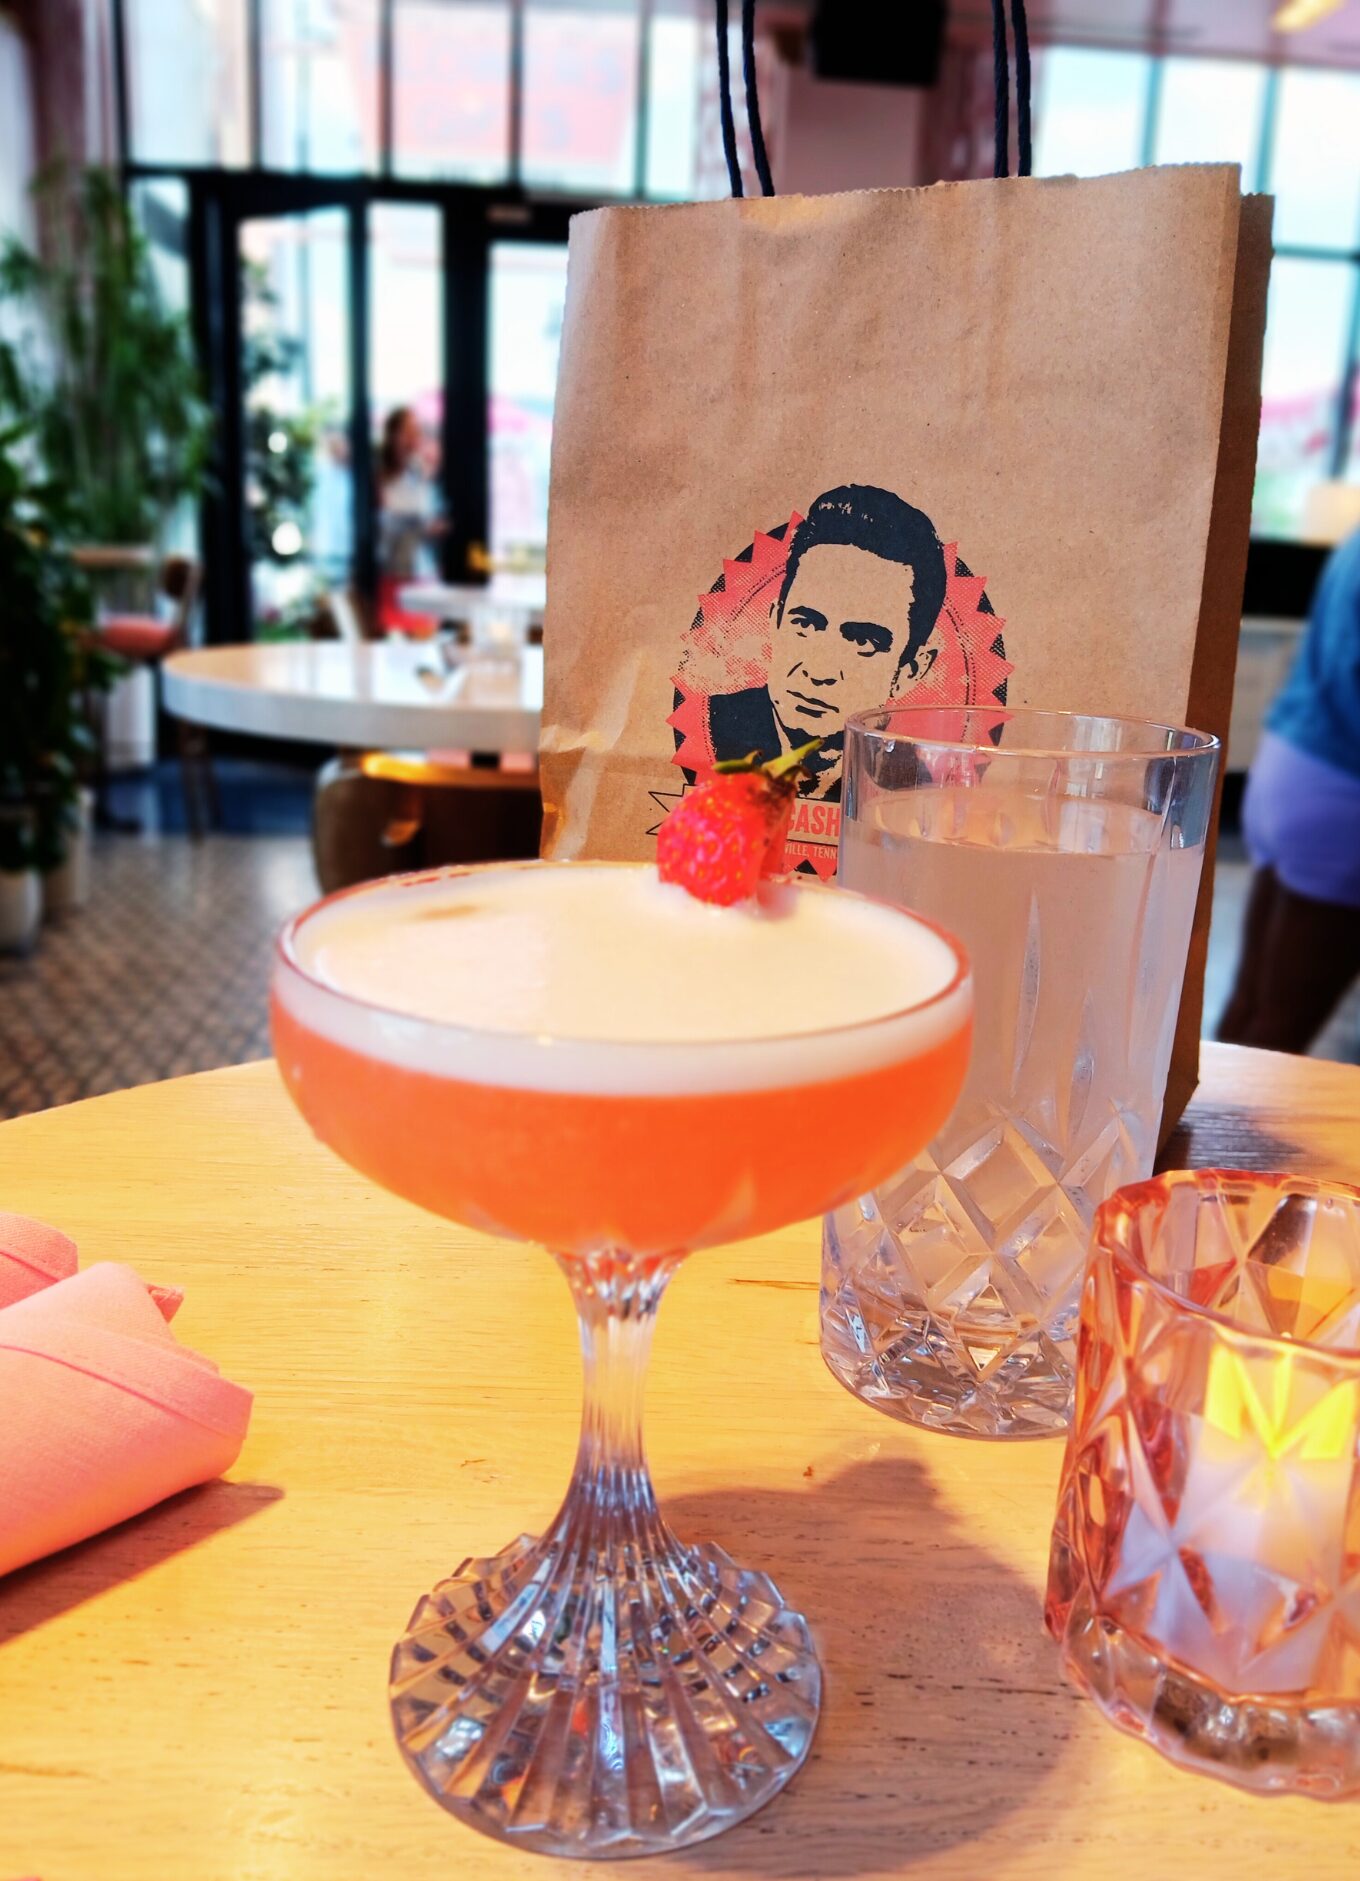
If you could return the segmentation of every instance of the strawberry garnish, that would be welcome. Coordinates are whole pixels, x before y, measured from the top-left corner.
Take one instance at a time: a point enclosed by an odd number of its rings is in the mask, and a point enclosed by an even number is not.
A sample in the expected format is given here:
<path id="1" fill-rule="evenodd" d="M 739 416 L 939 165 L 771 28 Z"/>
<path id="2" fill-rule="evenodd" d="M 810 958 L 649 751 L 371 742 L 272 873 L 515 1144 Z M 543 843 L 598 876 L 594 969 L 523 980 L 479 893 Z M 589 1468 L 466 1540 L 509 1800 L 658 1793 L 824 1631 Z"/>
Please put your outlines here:
<path id="1" fill-rule="evenodd" d="M 754 897 L 762 880 L 782 872 L 785 866 L 785 841 L 805 760 L 822 742 L 814 740 L 763 765 L 755 755 L 718 764 L 713 775 L 688 794 L 663 823 L 658 834 L 658 871 L 663 881 L 679 885 L 698 899 L 728 906 Z"/>

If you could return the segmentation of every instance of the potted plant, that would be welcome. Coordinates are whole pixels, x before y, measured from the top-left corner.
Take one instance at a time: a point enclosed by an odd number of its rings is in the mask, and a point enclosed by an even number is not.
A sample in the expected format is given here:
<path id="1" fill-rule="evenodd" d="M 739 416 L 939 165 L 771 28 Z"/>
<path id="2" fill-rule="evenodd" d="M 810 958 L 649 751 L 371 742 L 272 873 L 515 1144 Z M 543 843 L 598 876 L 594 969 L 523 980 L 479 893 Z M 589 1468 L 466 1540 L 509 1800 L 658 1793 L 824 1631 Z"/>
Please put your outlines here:
<path id="1" fill-rule="evenodd" d="M 187 321 L 162 302 L 148 246 L 113 172 L 96 167 L 79 170 L 60 162 L 44 171 L 34 187 L 44 237 L 38 250 L 10 236 L 0 248 L 0 295 L 19 315 L 17 336 L 0 342 L 0 408 L 30 425 L 48 477 L 68 494 L 73 522 L 93 566 L 114 547 L 159 551 L 174 513 L 202 487 L 211 421 L 203 401 Z"/>
<path id="2" fill-rule="evenodd" d="M 164 304 L 148 245 L 113 171 L 58 163 L 43 171 L 34 187 L 43 239 L 34 249 L 11 237 L 0 243 L 0 305 L 8 314 L 0 344 L 0 424 L 13 419 L 28 425 L 49 480 L 66 494 L 72 557 L 96 585 L 101 609 L 153 613 L 157 570 L 177 515 L 202 487 L 210 439 L 210 415 L 202 398 L 187 319 Z M 52 903 L 79 892 L 75 862 L 50 883 Z M 150 688 L 149 671 L 124 668 L 128 687 Z"/>
<path id="3" fill-rule="evenodd" d="M 90 602 L 75 563 L 70 564 L 69 610 L 62 626 L 67 645 L 64 723 L 60 732 L 70 762 L 58 764 L 58 780 L 53 788 L 38 787 L 37 861 L 42 880 L 43 919 L 53 920 L 84 906 L 88 898 L 96 794 L 89 778 L 97 758 L 97 739 L 90 716 L 95 696 L 107 694 L 127 670 L 126 662 L 105 648 L 92 628 Z"/>
<path id="4" fill-rule="evenodd" d="M 85 693 L 108 686 L 120 666 L 99 648 L 90 631 L 90 602 L 87 584 L 60 543 L 64 504 L 55 485 L 33 474 L 31 441 L 20 425 L 0 430 L 0 949 L 26 952 L 35 939 L 42 911 L 41 879 L 67 864 L 81 816 L 80 769 L 93 741 L 82 710 Z"/>
<path id="5" fill-rule="evenodd" d="M 32 860 L 32 814 L 23 804 L 9 802 L 0 796 L 0 954 L 27 954 L 37 940 L 42 918 L 41 879 Z"/>

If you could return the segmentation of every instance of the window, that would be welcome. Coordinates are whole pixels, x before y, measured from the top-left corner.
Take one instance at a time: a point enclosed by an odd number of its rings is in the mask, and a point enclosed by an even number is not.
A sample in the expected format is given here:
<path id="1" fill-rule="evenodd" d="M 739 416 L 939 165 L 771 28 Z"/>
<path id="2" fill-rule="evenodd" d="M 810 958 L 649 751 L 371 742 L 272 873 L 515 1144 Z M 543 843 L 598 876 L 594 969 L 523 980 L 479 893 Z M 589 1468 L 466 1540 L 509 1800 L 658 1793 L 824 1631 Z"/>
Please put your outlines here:
<path id="1" fill-rule="evenodd" d="M 372 432 L 377 436 L 387 415 L 396 407 L 413 408 L 423 428 L 437 443 L 443 404 L 442 328 L 443 324 L 443 259 L 439 210 L 426 204 L 373 204 L 368 211 L 370 294 L 369 364 Z"/>
<path id="2" fill-rule="evenodd" d="M 181 177 L 160 177 L 131 185 L 130 202 L 133 216 L 145 237 L 157 291 L 165 308 L 186 315 L 192 307 L 188 260 L 188 188 Z M 194 556 L 199 553 L 197 504 L 194 499 L 183 499 L 176 513 L 166 521 L 162 547 Z"/>
<path id="3" fill-rule="evenodd" d="M 35 147 L 28 46 L 6 12 L 0 12 L 0 239 L 7 235 L 18 235 L 27 243 L 33 238 L 33 213 L 26 191 L 35 168 Z"/>
<path id="4" fill-rule="evenodd" d="M 378 154 L 378 0 L 260 0 L 261 44 L 261 158 L 266 167 L 286 171 L 337 173 L 374 170 Z"/>
<path id="5" fill-rule="evenodd" d="M 1293 69 L 1280 74 L 1276 130 L 1267 183 L 1276 199 L 1275 233 L 1276 247 L 1309 246 L 1349 252 L 1360 242 L 1360 74 Z"/>
<path id="6" fill-rule="evenodd" d="M 130 193 L 133 216 L 145 235 L 158 291 L 165 306 L 179 312 L 188 312 L 190 302 L 187 250 L 188 190 L 180 178 L 157 178 L 133 185 Z"/>
<path id="7" fill-rule="evenodd" d="M 125 22 L 131 155 L 138 162 L 177 165 L 244 165 L 249 155 L 246 0 L 126 0 Z"/>
<path id="8" fill-rule="evenodd" d="M 1229 161 L 1242 165 L 1244 188 L 1265 188 L 1276 196 L 1275 241 L 1263 374 L 1263 398 L 1253 529 L 1262 536 L 1295 537 L 1301 533 L 1309 488 L 1338 475 L 1360 479 L 1360 404 L 1346 404 L 1345 387 L 1357 384 L 1356 355 L 1360 340 L 1360 74 L 1295 67 L 1275 69 L 1242 62 L 1176 57 L 1155 64 L 1142 54 L 1057 47 L 1042 53 L 1036 75 L 1036 171 L 1092 173 L 1156 162 Z"/>
<path id="9" fill-rule="evenodd" d="M 394 167 L 399 175 L 416 178 L 456 179 L 487 185 L 504 180 L 509 172 L 511 27 L 509 0 L 396 0 L 393 19 L 394 49 Z"/>
<path id="10" fill-rule="evenodd" d="M 445 394 L 444 287 L 441 216 L 437 207 L 420 203 L 377 203 L 368 210 L 370 302 L 368 382 L 368 428 L 375 445 L 374 485 L 380 627 L 406 624 L 399 597 L 402 583 L 439 574 L 439 547 L 447 526 L 442 474 L 442 443 Z M 457 375 L 457 358 L 448 362 Z"/>
<path id="11" fill-rule="evenodd" d="M 497 564 L 540 569 L 544 566 L 547 536 L 548 478 L 554 395 L 566 288 L 566 252 L 561 246 L 505 242 L 493 245 L 490 306 L 491 551 Z"/>
<path id="12" fill-rule="evenodd" d="M 633 191 L 636 165 L 640 23 L 636 0 L 567 4 L 559 0 L 529 0 L 524 13 L 522 172 L 525 183 L 577 193 L 627 194 Z"/>
<path id="13" fill-rule="evenodd" d="M 243 375 L 247 534 L 255 631 L 267 637 L 290 633 L 313 612 L 321 590 L 345 584 L 354 542 L 353 488 L 346 443 L 353 398 L 349 356 L 351 304 L 347 223 L 343 211 L 329 208 L 244 222 L 241 231 L 245 371 Z"/>
<path id="14" fill-rule="evenodd" d="M 1309 485 L 1331 477 L 1338 447 L 1339 403 L 1354 293 L 1354 268 L 1348 263 L 1277 256 L 1272 268 L 1263 374 L 1263 399 L 1253 523 L 1259 533 L 1290 536 L 1299 532 Z"/>
<path id="15" fill-rule="evenodd" d="M 653 11 L 648 24 L 647 72 L 648 82 L 644 190 L 649 197 L 686 200 L 694 193 L 699 125 L 699 104 L 703 58 L 712 43 L 706 20 L 702 21 L 691 11 Z"/>
<path id="16" fill-rule="evenodd" d="M 1036 99 L 1034 169 L 1040 175 L 1099 175 L 1133 168 L 1142 161 L 1152 61 L 1142 55 L 1059 47 L 1042 54 L 1038 62 L 1038 95 Z"/>
<path id="17" fill-rule="evenodd" d="M 123 71 L 127 75 L 128 165 L 137 168 L 250 167 L 299 174 L 374 175 L 490 186 L 516 178 L 531 188 L 588 199 L 638 195 L 665 200 L 727 192 L 719 140 L 711 7 L 706 0 L 122 0 Z M 774 56 L 768 34 L 759 35 L 756 54 L 768 95 Z M 740 33 L 732 27 L 733 68 L 740 86 Z"/>
<path id="18" fill-rule="evenodd" d="M 1172 57 L 1162 67 L 1160 93 L 1157 100 L 1153 160 L 1160 164 L 1236 161 L 1242 168 L 1244 189 L 1256 187 L 1267 76 L 1263 68 L 1244 62 Z"/>

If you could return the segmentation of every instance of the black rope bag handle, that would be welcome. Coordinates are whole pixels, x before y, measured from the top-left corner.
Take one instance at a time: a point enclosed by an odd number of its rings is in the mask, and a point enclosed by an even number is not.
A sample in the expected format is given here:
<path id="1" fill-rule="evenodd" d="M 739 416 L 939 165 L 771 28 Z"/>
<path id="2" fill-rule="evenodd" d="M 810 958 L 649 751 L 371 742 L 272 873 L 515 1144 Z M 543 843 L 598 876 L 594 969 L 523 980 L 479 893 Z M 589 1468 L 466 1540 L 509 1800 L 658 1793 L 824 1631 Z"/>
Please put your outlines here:
<path id="1" fill-rule="evenodd" d="M 740 19 L 743 75 L 747 118 L 755 167 L 762 195 L 772 196 L 775 192 L 761 120 L 755 55 L 754 0 L 741 0 Z M 739 199 L 745 194 L 737 144 L 732 95 L 729 44 L 729 0 L 716 0 L 715 9 L 720 113 L 723 145 L 732 196 Z"/>
<path id="2" fill-rule="evenodd" d="M 748 121 L 755 167 L 763 196 L 770 197 L 776 193 L 771 173 L 761 119 L 756 68 L 754 22 L 755 0 L 742 0 L 741 23 L 743 70 Z"/>
<path id="3" fill-rule="evenodd" d="M 728 0 L 716 0 L 715 7 L 719 98 L 722 139 L 732 198 L 744 197 L 743 180 L 737 148 L 731 92 L 729 47 Z"/>
<path id="4" fill-rule="evenodd" d="M 1032 172 L 1031 99 L 1031 61 L 1025 0 L 1011 0 L 1011 22 L 1015 53 L 1018 176 L 1029 176 Z M 994 178 L 1009 176 L 1009 66 L 1006 31 L 1005 0 L 992 0 L 993 36 L 993 70 L 995 93 L 995 133 Z"/>

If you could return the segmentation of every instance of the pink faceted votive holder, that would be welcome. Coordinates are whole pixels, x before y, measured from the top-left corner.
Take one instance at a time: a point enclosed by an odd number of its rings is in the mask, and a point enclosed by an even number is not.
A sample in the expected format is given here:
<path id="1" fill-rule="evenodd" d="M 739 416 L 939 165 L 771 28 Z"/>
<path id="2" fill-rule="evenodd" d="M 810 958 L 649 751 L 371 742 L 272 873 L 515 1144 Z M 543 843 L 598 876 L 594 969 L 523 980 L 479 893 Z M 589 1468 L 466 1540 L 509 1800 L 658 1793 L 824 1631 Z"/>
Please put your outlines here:
<path id="1" fill-rule="evenodd" d="M 1074 1422 L 1069 1435 L 1050 1559 L 1046 1619 L 1071 1677 L 1118 1727 L 1146 1739 L 1177 1763 L 1263 1794 L 1299 1793 L 1332 1799 L 1360 1792 L 1360 1189 L 1296 1176 L 1205 1171 L 1172 1173 L 1119 1191 L 1098 1210 L 1082 1299 Z"/>

